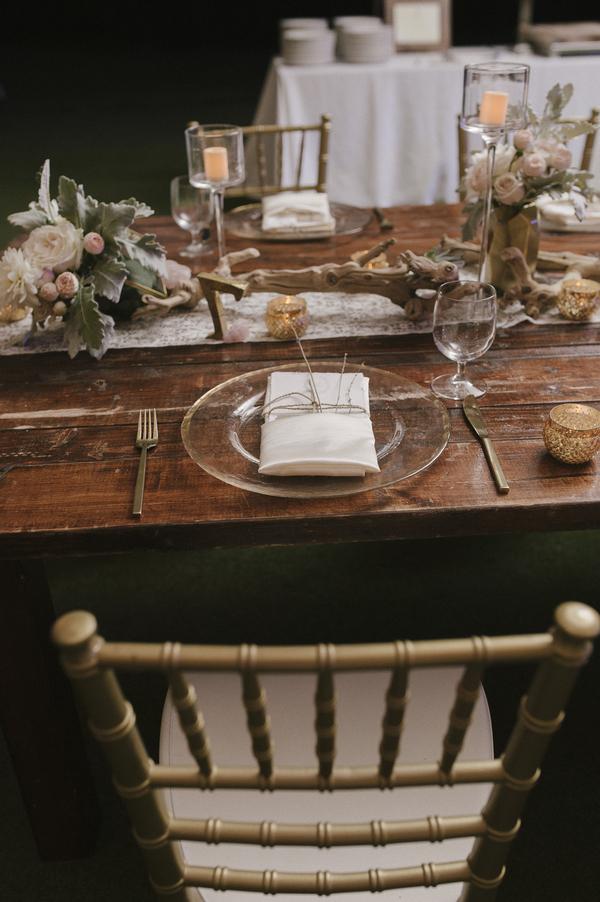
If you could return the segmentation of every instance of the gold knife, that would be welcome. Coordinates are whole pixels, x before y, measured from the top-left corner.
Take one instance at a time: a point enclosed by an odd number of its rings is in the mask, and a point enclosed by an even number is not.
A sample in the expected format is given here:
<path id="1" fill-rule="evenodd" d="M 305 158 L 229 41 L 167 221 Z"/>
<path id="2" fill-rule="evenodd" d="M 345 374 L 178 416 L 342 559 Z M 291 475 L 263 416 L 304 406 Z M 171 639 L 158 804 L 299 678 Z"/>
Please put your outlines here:
<path id="1" fill-rule="evenodd" d="M 509 493 L 510 488 L 495 449 L 488 435 L 487 427 L 483 416 L 474 396 L 470 395 L 463 400 L 463 411 L 473 430 L 480 440 L 486 457 L 494 478 L 498 491 L 503 494 Z"/>

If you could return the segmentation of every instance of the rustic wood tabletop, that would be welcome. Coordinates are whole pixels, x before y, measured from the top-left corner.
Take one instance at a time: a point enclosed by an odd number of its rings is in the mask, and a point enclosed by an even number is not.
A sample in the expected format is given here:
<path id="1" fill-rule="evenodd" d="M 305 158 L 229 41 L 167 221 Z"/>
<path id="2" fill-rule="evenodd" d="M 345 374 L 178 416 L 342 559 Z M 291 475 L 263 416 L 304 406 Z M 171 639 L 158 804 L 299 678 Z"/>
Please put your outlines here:
<path id="1" fill-rule="evenodd" d="M 251 494 L 217 481 L 199 468 L 186 453 L 179 432 L 184 413 L 203 392 L 238 373 L 296 360 L 297 348 L 290 342 L 111 350 L 98 362 L 81 353 L 74 361 L 60 353 L 0 357 L 0 538 L 6 603 L 0 605 L 0 713 L 38 846 L 43 857 L 67 857 L 88 852 L 95 833 L 95 808 L 76 717 L 47 642 L 53 611 L 41 560 L 44 556 L 121 551 L 137 548 L 183 548 L 229 544 L 306 543 L 597 527 L 600 523 L 600 472 L 598 462 L 574 467 L 558 463 L 545 452 L 541 428 L 552 405 L 567 401 L 600 403 L 600 326 L 589 324 L 556 326 L 523 324 L 498 333 L 492 348 L 477 365 L 490 389 L 480 403 L 511 487 L 510 495 L 497 494 L 483 452 L 457 404 L 450 402 L 451 440 L 444 454 L 425 472 L 384 489 L 336 499 L 290 500 Z M 306 341 L 307 355 L 316 360 L 341 357 L 345 351 L 351 361 L 390 370 L 424 386 L 453 365 L 436 351 L 430 334 Z M 354 251 L 371 247 L 381 238 L 375 219 L 363 234 L 309 243 L 259 243 L 261 267 L 297 267 L 347 259 Z M 402 207 L 385 212 L 393 222 L 397 249 L 424 253 L 445 234 L 459 235 L 459 207 Z M 148 463 L 143 519 L 130 514 L 139 455 L 133 444 L 139 410 L 147 406 L 158 409 L 160 440 Z M 600 235 L 542 235 L 542 248 L 594 252 L 600 249 Z M 185 245 L 185 236 L 167 218 L 147 221 L 172 256 Z M 230 238 L 229 250 L 241 249 L 243 241 Z M 54 736 L 40 753 L 40 736 Z"/>

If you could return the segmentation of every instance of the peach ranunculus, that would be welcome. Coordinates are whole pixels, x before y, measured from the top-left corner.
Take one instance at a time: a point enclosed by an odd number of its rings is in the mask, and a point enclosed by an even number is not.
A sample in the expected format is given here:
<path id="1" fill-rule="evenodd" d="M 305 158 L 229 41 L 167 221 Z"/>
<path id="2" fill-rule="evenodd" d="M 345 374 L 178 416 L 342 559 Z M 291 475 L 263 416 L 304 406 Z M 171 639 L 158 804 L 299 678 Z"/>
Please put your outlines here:
<path id="1" fill-rule="evenodd" d="M 560 144 L 556 148 L 548 157 L 548 165 L 557 170 L 565 170 L 569 168 L 572 162 L 572 155 L 570 150 L 564 145 Z"/>
<path id="2" fill-rule="evenodd" d="M 39 227 L 34 229 L 22 246 L 23 253 L 33 266 L 43 270 L 50 269 L 57 273 L 61 273 L 67 270 L 77 270 L 81 262 L 83 247 L 83 233 L 64 218 L 60 218 L 53 224 Z"/>
<path id="3" fill-rule="evenodd" d="M 507 172 L 496 179 L 494 183 L 494 193 L 496 198 L 500 203 L 510 205 L 516 204 L 523 200 L 525 193 L 524 187 L 517 177 L 511 173 Z"/>
<path id="4" fill-rule="evenodd" d="M 547 163 L 546 157 L 542 153 L 536 152 L 531 153 L 527 153 L 522 157 L 520 169 L 524 176 L 537 177 L 544 175 L 546 173 Z"/>

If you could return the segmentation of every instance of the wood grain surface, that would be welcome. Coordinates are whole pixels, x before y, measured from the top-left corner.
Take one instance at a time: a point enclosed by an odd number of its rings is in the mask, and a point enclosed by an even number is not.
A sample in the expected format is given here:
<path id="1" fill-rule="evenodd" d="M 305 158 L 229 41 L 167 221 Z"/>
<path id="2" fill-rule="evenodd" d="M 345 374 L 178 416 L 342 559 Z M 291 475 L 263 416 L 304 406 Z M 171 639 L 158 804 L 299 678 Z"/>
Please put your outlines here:
<path id="1" fill-rule="evenodd" d="M 204 545 L 320 542 L 592 527 L 600 525 L 600 483 L 598 462 L 574 467 L 555 462 L 544 450 L 541 430 L 550 407 L 564 401 L 600 402 L 600 327 L 596 325 L 534 326 L 526 324 L 498 333 L 494 346 L 476 367 L 490 387 L 481 404 L 512 490 L 508 496 L 497 495 L 483 453 L 457 405 L 450 401 L 452 440 L 442 457 L 426 472 L 388 488 L 349 497 L 316 501 L 278 499 L 248 493 L 224 484 L 206 474 L 186 455 L 179 429 L 185 411 L 206 390 L 239 373 L 297 359 L 293 342 L 111 350 L 98 362 L 82 354 L 72 361 L 64 354 L 0 357 L 0 466 L 15 465 L 0 481 L 0 555 L 12 558 L 33 555 L 102 552 L 139 548 L 197 547 Z M 437 352 L 429 335 L 306 341 L 307 354 L 314 359 L 339 358 L 346 351 L 351 360 L 390 370 L 423 385 L 454 366 Z M 379 230 L 374 220 L 363 234 L 309 243 L 258 243 L 260 267 L 303 266 L 344 259 L 380 240 Z M 406 207 L 387 211 L 395 226 L 396 247 L 423 253 L 444 234 L 459 234 L 459 207 Z M 132 519 L 131 508 L 138 458 L 134 443 L 138 412 L 141 407 L 157 407 L 161 442 L 149 457 L 143 520 Z M 543 235 L 542 247 L 591 253 L 600 250 L 600 235 Z M 174 256 L 188 238 L 165 217 L 146 222 Z M 243 241 L 229 238 L 229 250 L 246 246 Z"/>

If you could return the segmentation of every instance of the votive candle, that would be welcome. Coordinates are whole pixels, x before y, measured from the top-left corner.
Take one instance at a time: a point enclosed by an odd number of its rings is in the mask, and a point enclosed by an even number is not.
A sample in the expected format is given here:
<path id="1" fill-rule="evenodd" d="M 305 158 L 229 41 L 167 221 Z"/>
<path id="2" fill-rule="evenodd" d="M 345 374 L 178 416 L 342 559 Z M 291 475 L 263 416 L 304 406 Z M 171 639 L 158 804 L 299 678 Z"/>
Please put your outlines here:
<path id="1" fill-rule="evenodd" d="M 211 182 L 225 182 L 229 177 L 229 171 L 227 149 L 222 146 L 213 146 L 204 148 L 203 153 L 203 158 L 206 178 Z"/>
<path id="2" fill-rule="evenodd" d="M 479 120 L 481 124 L 494 127 L 504 126 L 506 121 L 509 95 L 505 92 L 495 91 L 486 91 L 483 95 L 480 107 Z"/>

